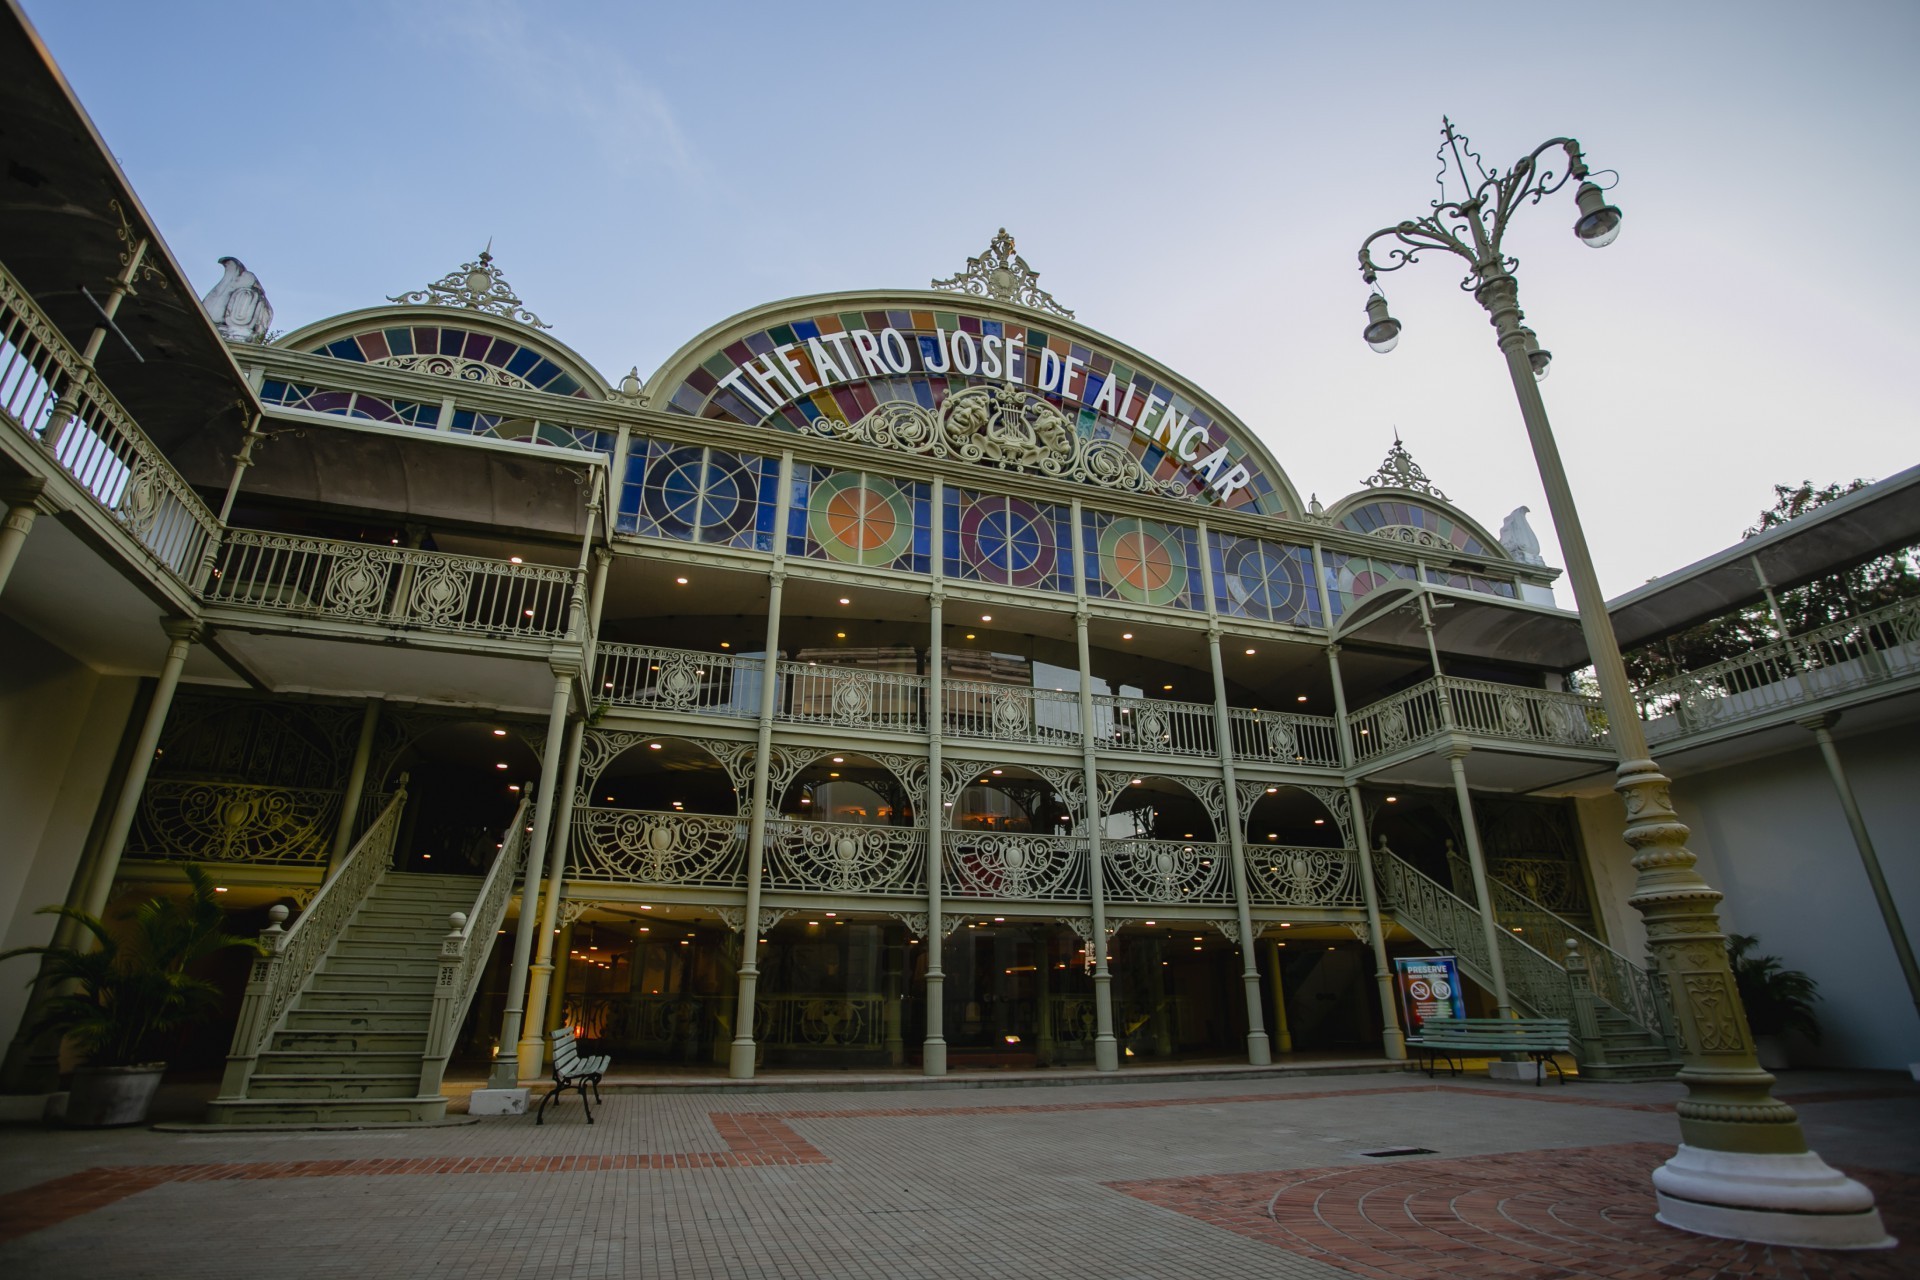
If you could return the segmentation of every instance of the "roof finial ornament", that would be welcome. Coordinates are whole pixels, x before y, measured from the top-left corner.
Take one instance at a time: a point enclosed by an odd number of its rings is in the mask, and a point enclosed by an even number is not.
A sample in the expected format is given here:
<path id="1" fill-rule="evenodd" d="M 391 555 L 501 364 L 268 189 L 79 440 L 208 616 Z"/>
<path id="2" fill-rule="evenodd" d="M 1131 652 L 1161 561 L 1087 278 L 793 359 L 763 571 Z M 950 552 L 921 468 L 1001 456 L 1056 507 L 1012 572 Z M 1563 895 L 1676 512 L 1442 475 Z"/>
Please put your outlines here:
<path id="1" fill-rule="evenodd" d="M 493 264 L 491 237 L 477 259 L 419 290 L 388 297 L 389 301 L 402 304 L 458 307 L 500 316 L 541 329 L 552 328 L 523 306 L 522 301 L 506 283 L 502 274 Z"/>
<path id="2" fill-rule="evenodd" d="M 1427 494 L 1443 502 L 1451 500 L 1432 483 L 1418 464 L 1413 460 L 1401 441 L 1396 426 L 1393 444 L 1377 471 L 1362 482 L 1365 488 L 1395 488 Z"/>
<path id="3" fill-rule="evenodd" d="M 1037 275 L 1016 252 L 1014 238 L 1002 227 L 982 255 L 969 258 L 965 269 L 951 277 L 930 282 L 933 289 L 965 293 L 1013 303 L 1072 319 L 1074 313 L 1057 303 L 1051 294 L 1037 287 Z"/>

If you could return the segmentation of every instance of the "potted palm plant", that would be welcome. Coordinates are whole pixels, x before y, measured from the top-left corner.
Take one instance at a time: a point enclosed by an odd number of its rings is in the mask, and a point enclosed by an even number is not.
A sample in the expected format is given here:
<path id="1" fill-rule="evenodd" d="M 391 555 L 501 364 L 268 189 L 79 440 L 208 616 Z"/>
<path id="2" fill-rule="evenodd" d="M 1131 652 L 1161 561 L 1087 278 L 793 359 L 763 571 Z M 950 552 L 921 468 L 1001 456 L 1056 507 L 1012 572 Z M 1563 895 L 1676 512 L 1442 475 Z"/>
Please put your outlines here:
<path id="1" fill-rule="evenodd" d="M 1816 981 L 1802 971 L 1784 968 L 1778 956 L 1752 954 L 1759 945 L 1756 935 L 1728 934 L 1726 942 L 1730 967 L 1756 1043 L 1756 1051 L 1761 1067 L 1774 1071 L 1789 1066 L 1784 1037 L 1794 1033 L 1817 1045 L 1820 1040 L 1820 1031 L 1813 1007 L 1819 998 Z"/>
<path id="2" fill-rule="evenodd" d="M 190 887 L 186 900 L 157 896 L 133 907 L 123 936 L 118 938 L 104 921 L 72 906 L 45 907 L 40 911 L 75 921 L 97 944 L 27 946 L 0 953 L 0 960 L 33 953 L 45 957 L 44 971 L 57 993 L 47 1000 L 29 1034 L 57 1031 L 69 1038 L 84 1060 L 74 1074 L 64 1118 L 71 1125 L 95 1127 L 138 1123 L 145 1119 L 165 1068 L 164 1055 L 180 1032 L 216 1011 L 218 990 L 211 982 L 187 972 L 199 959 L 230 949 L 260 950 L 257 940 L 228 933 L 211 877 L 199 866 L 183 867 Z"/>

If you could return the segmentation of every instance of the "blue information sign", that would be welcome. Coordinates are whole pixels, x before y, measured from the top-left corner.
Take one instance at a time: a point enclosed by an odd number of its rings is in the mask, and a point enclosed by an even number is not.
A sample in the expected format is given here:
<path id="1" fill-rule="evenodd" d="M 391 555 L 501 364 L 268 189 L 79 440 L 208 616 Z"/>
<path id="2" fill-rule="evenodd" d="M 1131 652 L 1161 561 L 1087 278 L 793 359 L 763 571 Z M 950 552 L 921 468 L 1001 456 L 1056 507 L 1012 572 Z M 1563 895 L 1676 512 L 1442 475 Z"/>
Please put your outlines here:
<path id="1" fill-rule="evenodd" d="M 1438 1017 L 1463 1018 L 1465 1014 L 1456 959 L 1450 955 L 1419 957 L 1397 957 L 1392 961 L 1405 1019 L 1404 1031 L 1409 1035 L 1417 1035 L 1425 1020 Z"/>

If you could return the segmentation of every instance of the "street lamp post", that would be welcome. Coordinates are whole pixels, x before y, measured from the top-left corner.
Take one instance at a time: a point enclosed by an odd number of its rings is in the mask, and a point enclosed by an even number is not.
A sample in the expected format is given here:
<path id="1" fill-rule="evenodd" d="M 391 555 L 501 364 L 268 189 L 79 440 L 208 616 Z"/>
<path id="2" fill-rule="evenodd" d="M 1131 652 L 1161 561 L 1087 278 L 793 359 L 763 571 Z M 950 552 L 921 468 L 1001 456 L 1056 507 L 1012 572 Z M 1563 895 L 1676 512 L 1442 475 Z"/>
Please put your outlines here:
<path id="1" fill-rule="evenodd" d="M 1771 1096 L 1772 1077 L 1760 1068 L 1727 960 L 1715 905 L 1722 896 L 1701 877 L 1669 797 L 1670 784 L 1651 759 L 1619 650 L 1537 384 L 1552 358 L 1524 322 L 1517 298 L 1516 261 L 1502 254 L 1502 241 L 1512 215 L 1577 180 L 1575 236 L 1591 247 L 1604 247 L 1618 235 L 1623 217 L 1595 182 L 1578 143 L 1568 137 L 1546 141 L 1503 173 L 1487 167 L 1449 120 L 1443 120 L 1439 198 L 1428 213 L 1368 235 L 1358 252 L 1362 276 L 1370 288 L 1364 338 L 1383 354 L 1397 345 L 1402 325 L 1390 315 L 1377 277 L 1413 264 L 1423 252 L 1447 251 L 1470 267 L 1462 284 L 1488 313 L 1513 382 L 1560 542 L 1619 763 L 1615 787 L 1626 807 L 1625 843 L 1633 849 L 1637 881 L 1629 902 L 1644 915 L 1649 950 L 1679 1031 L 1684 1064 L 1677 1077 L 1689 1091 L 1677 1107 L 1682 1141 L 1675 1155 L 1653 1174 L 1661 1221 L 1688 1231 L 1760 1242 L 1833 1248 L 1872 1248 L 1890 1244 L 1869 1190 L 1834 1170 L 1809 1150 L 1794 1110 Z M 1541 161 L 1561 151 L 1566 168 L 1558 174 Z"/>

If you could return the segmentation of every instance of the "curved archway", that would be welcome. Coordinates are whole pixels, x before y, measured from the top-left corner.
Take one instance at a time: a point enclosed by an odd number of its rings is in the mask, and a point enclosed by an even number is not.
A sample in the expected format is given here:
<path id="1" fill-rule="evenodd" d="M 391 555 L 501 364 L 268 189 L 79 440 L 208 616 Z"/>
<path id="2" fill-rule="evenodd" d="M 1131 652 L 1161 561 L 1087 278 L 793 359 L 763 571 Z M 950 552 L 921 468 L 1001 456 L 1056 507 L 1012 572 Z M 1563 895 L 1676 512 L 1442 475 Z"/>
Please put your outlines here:
<path id="1" fill-rule="evenodd" d="M 506 318 L 463 308 L 392 305 L 362 309 L 319 320 L 279 338 L 276 346 L 360 364 L 385 366 L 432 374 L 475 385 L 539 391 L 575 399 L 607 400 L 609 381 L 580 354 L 544 332 Z"/>
<path id="2" fill-rule="evenodd" d="M 1286 784 L 1271 785 L 1248 807 L 1244 818 L 1246 840 L 1251 857 L 1254 846 L 1263 844 L 1315 848 L 1342 848 L 1348 843 L 1339 818 L 1322 799 L 1305 788 Z"/>
<path id="3" fill-rule="evenodd" d="M 1130 776 L 1128 784 L 1115 790 L 1109 805 L 1102 835 L 1115 839 L 1189 840 L 1213 843 L 1218 837 L 1218 826 L 1213 807 L 1179 778 L 1144 773 Z"/>
<path id="4" fill-rule="evenodd" d="M 699 742 L 669 735 L 656 735 L 626 747 L 590 777 L 582 777 L 580 794 L 589 807 L 734 817 L 743 811 L 742 799 L 725 764 Z"/>
<path id="5" fill-rule="evenodd" d="M 783 817 L 810 821 L 898 827 L 913 827 L 918 807 L 916 796 L 886 763 L 860 752 L 823 752 L 795 770 L 775 803 L 775 812 Z"/>

